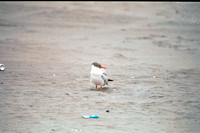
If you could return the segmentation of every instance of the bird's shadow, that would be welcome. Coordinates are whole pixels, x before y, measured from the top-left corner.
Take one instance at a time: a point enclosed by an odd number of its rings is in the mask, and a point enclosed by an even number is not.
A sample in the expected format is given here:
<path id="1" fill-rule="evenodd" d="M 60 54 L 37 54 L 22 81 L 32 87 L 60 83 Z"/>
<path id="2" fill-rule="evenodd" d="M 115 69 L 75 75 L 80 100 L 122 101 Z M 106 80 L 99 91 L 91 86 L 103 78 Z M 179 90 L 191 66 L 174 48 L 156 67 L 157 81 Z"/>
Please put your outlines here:
<path id="1" fill-rule="evenodd" d="M 109 89 L 109 87 L 102 87 L 102 91 L 105 91 Z M 90 88 L 90 90 L 95 91 L 96 91 L 96 88 Z M 98 86 L 97 91 L 100 91 L 100 87 L 99 88 Z"/>
<path id="2" fill-rule="evenodd" d="M 113 88 L 107 87 L 102 87 L 102 92 L 108 92 L 109 93 L 112 89 Z M 90 90 L 95 91 L 96 91 L 96 88 L 90 88 Z M 97 91 L 100 91 L 100 87 L 99 88 L 98 86 Z"/>

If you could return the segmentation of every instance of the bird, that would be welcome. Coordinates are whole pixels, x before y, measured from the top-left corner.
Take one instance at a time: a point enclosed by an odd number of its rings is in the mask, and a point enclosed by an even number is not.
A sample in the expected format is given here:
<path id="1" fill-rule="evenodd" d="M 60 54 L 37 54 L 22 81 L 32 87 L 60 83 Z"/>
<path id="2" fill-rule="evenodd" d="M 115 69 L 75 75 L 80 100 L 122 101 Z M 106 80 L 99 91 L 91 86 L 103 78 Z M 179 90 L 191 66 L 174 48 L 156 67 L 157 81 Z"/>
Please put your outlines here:
<path id="1" fill-rule="evenodd" d="M 96 62 L 93 62 L 92 65 L 90 73 L 90 82 L 96 85 L 96 92 L 97 90 L 97 85 L 101 85 L 100 90 L 101 92 L 102 90 L 102 86 L 107 85 L 108 85 L 108 81 L 114 81 L 111 79 L 109 79 L 106 73 L 106 67 L 105 67 L 100 64 Z"/>

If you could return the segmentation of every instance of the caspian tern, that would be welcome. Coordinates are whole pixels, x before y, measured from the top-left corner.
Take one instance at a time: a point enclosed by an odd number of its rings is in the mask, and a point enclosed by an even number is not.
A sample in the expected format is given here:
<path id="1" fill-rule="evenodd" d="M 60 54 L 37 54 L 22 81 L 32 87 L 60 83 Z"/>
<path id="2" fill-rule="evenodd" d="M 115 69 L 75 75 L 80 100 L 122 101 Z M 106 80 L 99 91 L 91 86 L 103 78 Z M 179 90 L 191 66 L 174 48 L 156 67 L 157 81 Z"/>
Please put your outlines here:
<path id="1" fill-rule="evenodd" d="M 101 85 L 100 91 L 101 90 L 102 92 L 102 86 L 106 85 L 104 84 L 108 85 L 108 81 L 114 81 L 110 79 L 108 79 L 105 69 L 107 68 L 105 67 L 100 64 L 96 62 L 94 62 L 93 64 L 92 62 L 92 67 L 90 73 L 90 82 L 95 84 L 96 86 L 96 92 L 97 90 L 97 85 Z"/>

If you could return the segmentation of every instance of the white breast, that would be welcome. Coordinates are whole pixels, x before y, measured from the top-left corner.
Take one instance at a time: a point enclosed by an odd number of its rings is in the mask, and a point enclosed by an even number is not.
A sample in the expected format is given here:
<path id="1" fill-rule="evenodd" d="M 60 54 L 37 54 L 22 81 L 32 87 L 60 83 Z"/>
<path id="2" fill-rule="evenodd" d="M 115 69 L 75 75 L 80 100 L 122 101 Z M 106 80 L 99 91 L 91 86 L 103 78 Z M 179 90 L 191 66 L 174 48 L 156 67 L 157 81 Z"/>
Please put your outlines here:
<path id="1" fill-rule="evenodd" d="M 92 67 L 92 69 L 90 73 L 90 82 L 95 84 L 96 85 L 103 85 L 104 83 L 104 81 L 101 76 L 103 73 L 104 72 L 100 69 L 95 67 Z"/>

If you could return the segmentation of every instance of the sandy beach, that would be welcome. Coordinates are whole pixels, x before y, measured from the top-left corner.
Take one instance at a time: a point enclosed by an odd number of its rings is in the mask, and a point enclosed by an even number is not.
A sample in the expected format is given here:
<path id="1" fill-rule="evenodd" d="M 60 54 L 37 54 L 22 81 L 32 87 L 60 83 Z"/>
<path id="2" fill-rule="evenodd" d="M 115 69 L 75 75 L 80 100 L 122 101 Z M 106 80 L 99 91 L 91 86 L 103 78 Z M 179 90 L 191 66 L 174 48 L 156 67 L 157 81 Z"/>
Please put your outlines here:
<path id="1" fill-rule="evenodd" d="M 200 3 L 185 3 L 175 2 L 171 3 L 125 2 L 0 2 L 0 64 L 5 64 L 5 71 L 0 71 L 0 133 L 70 133 L 74 132 L 91 133 L 198 133 L 200 129 L 200 38 Z M 108 77 L 115 81 L 109 82 L 109 86 L 104 86 L 102 91 L 96 91 L 95 86 L 90 83 L 90 76 L 91 64 L 97 61 L 107 68 Z M 69 118 L 72 117 L 79 117 L 83 115 L 98 115 L 100 119 Z"/>

